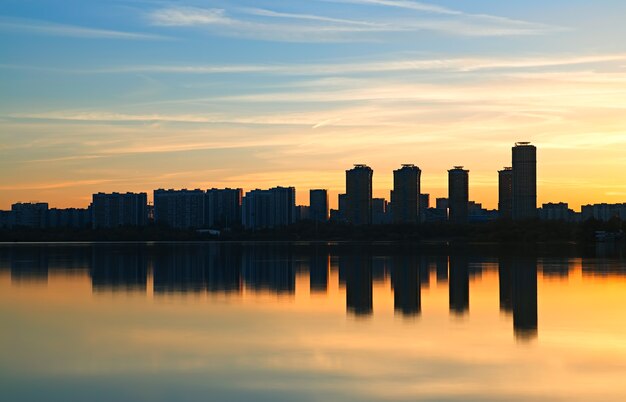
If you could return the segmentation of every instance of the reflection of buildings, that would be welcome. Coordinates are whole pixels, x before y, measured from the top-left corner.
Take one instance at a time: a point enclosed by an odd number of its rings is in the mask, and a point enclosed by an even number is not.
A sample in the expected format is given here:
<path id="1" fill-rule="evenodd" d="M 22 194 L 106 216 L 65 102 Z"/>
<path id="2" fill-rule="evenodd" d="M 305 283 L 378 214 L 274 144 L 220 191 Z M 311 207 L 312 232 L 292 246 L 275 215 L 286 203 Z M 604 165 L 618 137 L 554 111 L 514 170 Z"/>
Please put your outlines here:
<path id="1" fill-rule="evenodd" d="M 529 339 L 537 336 L 538 325 L 537 302 L 537 264 L 536 259 L 529 257 L 522 257 L 517 256 L 500 260 L 499 276 L 500 288 L 500 302 L 501 310 L 513 313 L 513 321 L 515 336 L 522 339 Z"/>
<path id="2" fill-rule="evenodd" d="M 295 265 L 290 251 L 278 245 L 269 245 L 259 245 L 246 247 L 243 251 L 242 266 L 242 273 L 247 288 L 257 291 L 269 291 L 273 293 L 286 293 L 291 294 L 295 293 Z"/>
<path id="3" fill-rule="evenodd" d="M 47 282 L 48 278 L 49 264 L 49 253 L 47 248 L 39 247 L 17 247 L 11 250 L 10 257 L 10 269 L 12 282 L 32 281 L 37 282 Z"/>
<path id="4" fill-rule="evenodd" d="M 346 297 L 347 311 L 359 315 L 368 315 L 373 313 L 373 286 L 372 263 L 372 255 L 365 249 L 359 247 L 339 256 L 339 269 L 340 281 L 344 281 L 346 288 Z"/>
<path id="5" fill-rule="evenodd" d="M 391 278 L 391 283 L 394 294 L 394 307 L 396 312 L 400 312 L 405 316 L 420 314 L 421 308 L 420 270 L 417 257 L 411 254 L 401 254 L 392 257 Z"/>
<path id="6" fill-rule="evenodd" d="M 449 261 L 449 308 L 452 313 L 461 315 L 467 313 L 469 310 L 469 270 L 467 257 L 462 255 L 451 255 Z"/>
<path id="7" fill-rule="evenodd" d="M 563 278 L 567 278 L 569 274 L 571 267 L 573 270 L 573 261 L 568 258 L 558 258 L 553 257 L 549 258 L 545 258 L 541 260 L 541 268 L 543 277 Z"/>
<path id="8" fill-rule="evenodd" d="M 446 255 L 436 257 L 436 277 L 438 283 L 443 283 L 447 282 L 448 278 L 448 256 Z"/>
<path id="9" fill-rule="evenodd" d="M 96 291 L 105 290 L 135 290 L 146 291 L 148 270 L 148 259 L 145 246 L 141 245 L 134 246 L 125 246 L 113 248 L 109 246 L 94 246 L 92 249 L 92 256 L 90 274 L 92 282 L 92 289 Z"/>
<path id="10" fill-rule="evenodd" d="M 513 289 L 512 293 L 513 299 L 513 314 L 514 330 L 517 337 L 524 338 L 536 337 L 538 326 L 537 301 L 537 271 L 536 260 L 532 259 L 525 260 L 517 259 L 513 264 Z"/>
<path id="11" fill-rule="evenodd" d="M 499 298 L 500 310 L 505 313 L 512 313 L 512 306 L 513 302 L 512 297 L 512 274 L 511 259 L 508 257 L 502 257 L 499 261 Z"/>
<path id="12" fill-rule="evenodd" d="M 182 246 L 174 245 L 168 245 L 161 248 L 154 256 L 153 272 L 154 292 L 159 293 L 184 292 L 239 292 L 241 288 L 241 252 L 233 246 L 227 245 L 222 247 L 211 245 L 186 245 Z"/>
<path id="13" fill-rule="evenodd" d="M 325 248 L 321 250 L 316 246 L 312 251 L 309 262 L 310 278 L 310 292 L 326 292 L 328 285 L 328 278 L 330 259 L 327 251 Z"/>

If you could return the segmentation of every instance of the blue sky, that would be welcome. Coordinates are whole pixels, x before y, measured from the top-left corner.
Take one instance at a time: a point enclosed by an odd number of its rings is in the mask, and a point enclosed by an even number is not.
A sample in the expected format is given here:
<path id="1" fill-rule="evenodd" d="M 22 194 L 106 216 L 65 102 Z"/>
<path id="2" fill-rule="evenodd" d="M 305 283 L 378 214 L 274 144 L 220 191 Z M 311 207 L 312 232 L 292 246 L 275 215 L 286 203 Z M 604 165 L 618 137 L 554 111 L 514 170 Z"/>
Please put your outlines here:
<path id="1" fill-rule="evenodd" d="M 625 168 L 626 51 L 623 1 L 443 1 L 421 2 L 403 0 L 219 1 L 2 1 L 0 9 L 0 209 L 14 202 L 39 199 L 61 206 L 86 206 L 93 191 L 148 191 L 160 187 L 242 186 L 246 189 L 276 185 L 295 185 L 304 204 L 308 188 L 325 187 L 336 193 L 343 191 L 343 171 L 354 163 L 369 163 L 375 170 L 375 195 L 388 197 L 392 170 L 402 163 L 415 163 L 423 169 L 423 190 L 444 197 L 446 168 L 460 164 L 471 170 L 472 198 L 494 207 L 496 201 L 496 170 L 510 163 L 510 147 L 515 140 L 533 140 L 540 148 L 540 201 L 566 200 L 574 204 L 622 200 L 626 194 L 625 176 L 604 174 Z"/>

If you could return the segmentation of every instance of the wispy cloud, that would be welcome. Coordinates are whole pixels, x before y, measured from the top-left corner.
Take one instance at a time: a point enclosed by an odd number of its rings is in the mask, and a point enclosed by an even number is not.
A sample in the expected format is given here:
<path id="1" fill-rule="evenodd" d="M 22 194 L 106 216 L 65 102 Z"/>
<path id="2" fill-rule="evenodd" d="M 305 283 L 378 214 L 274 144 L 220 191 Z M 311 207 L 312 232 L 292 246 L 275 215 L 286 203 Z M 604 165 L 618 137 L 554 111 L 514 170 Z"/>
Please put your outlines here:
<path id="1" fill-rule="evenodd" d="M 327 41 L 380 41 L 385 39 L 384 34 L 430 31 L 463 36 L 496 36 L 544 34 L 561 30 L 562 28 L 493 16 L 468 14 L 436 6 L 404 1 L 392 1 L 382 0 L 345 1 L 357 5 L 382 5 L 409 9 L 409 15 L 394 16 L 370 15 L 368 20 L 347 18 L 307 13 L 291 13 L 258 8 L 224 9 L 171 6 L 152 11 L 147 17 L 155 25 L 170 27 L 201 27 L 219 35 L 237 36 L 255 39 L 304 42 Z M 437 14 L 436 18 L 430 17 L 433 13 Z"/>
<path id="2" fill-rule="evenodd" d="M 28 20 L 0 19 L 0 30 L 5 31 L 57 36 L 99 39 L 116 39 L 139 40 L 159 40 L 168 39 L 167 37 L 160 35 L 146 33 L 128 32 L 113 30 L 99 29 L 72 25 L 58 24 L 49 22 L 34 20 Z"/>
<path id="3" fill-rule="evenodd" d="M 303 76 L 319 76 L 399 72 L 469 72 L 493 70 L 526 70 L 544 68 L 602 64 L 626 61 L 626 53 L 608 53 L 610 54 L 580 55 L 557 55 L 526 57 L 522 56 L 514 57 L 469 57 L 417 59 L 406 58 L 393 60 L 385 60 L 381 57 L 377 60 L 365 60 L 346 63 L 341 61 L 325 63 L 295 64 L 272 64 L 190 65 L 172 64 L 117 66 L 89 69 L 64 69 L 12 64 L 0 64 L 1 69 L 14 69 L 79 74 L 115 74 L 138 73 L 177 74 L 269 74 Z"/>

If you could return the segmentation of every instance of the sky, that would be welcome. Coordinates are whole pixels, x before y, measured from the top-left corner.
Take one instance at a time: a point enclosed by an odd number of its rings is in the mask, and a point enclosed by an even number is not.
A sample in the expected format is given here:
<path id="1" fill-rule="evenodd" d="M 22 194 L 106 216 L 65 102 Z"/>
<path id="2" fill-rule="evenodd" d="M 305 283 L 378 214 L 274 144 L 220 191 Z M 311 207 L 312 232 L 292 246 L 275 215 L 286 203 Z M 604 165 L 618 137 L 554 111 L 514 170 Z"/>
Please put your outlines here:
<path id="1" fill-rule="evenodd" d="M 336 195 L 345 190 L 345 170 L 364 162 L 374 169 L 374 196 L 389 198 L 394 170 L 404 163 L 414 163 L 422 169 L 422 190 L 433 198 L 447 196 L 447 170 L 458 164 L 470 170 L 470 198 L 490 208 L 497 207 L 497 170 L 511 165 L 511 148 L 516 141 L 530 141 L 538 147 L 538 203 L 564 201 L 578 211 L 581 204 L 626 201 L 626 23 L 626 2 L 615 0 L 436 1 L 386 0 L 182 0 L 3 0 L 0 4 L 0 210 L 18 201 L 48 201 L 51 207 L 86 207 L 95 191 L 148 191 L 159 188 L 241 187 L 246 190 L 276 186 L 296 186 L 298 203 L 307 205 L 309 188 L 329 188 L 332 207 L 337 205 Z"/>

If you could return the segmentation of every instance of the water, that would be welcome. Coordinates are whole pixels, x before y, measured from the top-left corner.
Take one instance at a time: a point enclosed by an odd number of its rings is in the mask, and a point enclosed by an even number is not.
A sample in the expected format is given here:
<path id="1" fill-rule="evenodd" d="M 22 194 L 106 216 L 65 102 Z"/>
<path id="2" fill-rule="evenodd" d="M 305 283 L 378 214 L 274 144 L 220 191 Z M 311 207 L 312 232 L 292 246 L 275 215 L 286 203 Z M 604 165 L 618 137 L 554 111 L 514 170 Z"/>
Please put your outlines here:
<path id="1" fill-rule="evenodd" d="M 626 264 L 620 247 L 581 251 L 566 247 L 558 250 L 508 250 L 470 246 L 456 248 L 362 244 L 342 245 L 274 243 L 226 244 L 90 244 L 0 245 L 0 399 L 8 401 L 184 401 L 499 400 L 626 400 Z"/>

